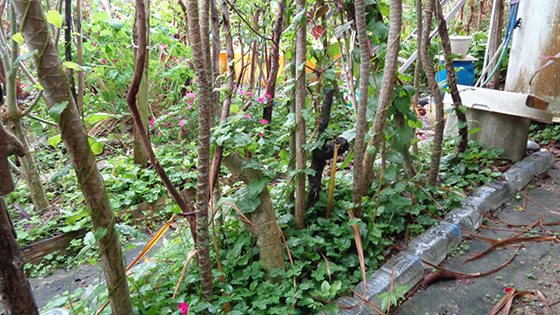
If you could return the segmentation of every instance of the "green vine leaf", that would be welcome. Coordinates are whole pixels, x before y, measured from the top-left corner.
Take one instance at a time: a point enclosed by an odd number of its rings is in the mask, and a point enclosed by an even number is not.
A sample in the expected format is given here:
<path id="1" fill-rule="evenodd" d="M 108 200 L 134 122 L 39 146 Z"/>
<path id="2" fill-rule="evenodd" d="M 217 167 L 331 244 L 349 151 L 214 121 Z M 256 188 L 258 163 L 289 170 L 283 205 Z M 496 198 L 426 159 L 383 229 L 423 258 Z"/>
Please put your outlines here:
<path id="1" fill-rule="evenodd" d="M 15 34 L 12 37 L 13 40 L 20 44 L 23 44 L 24 43 L 24 39 L 21 33 L 19 32 Z"/>
<path id="2" fill-rule="evenodd" d="M 79 65 L 75 63 L 70 61 L 65 61 L 67 62 L 63 62 L 63 66 L 67 68 L 70 68 L 76 70 L 80 70 L 80 66 Z"/>
<path id="3" fill-rule="evenodd" d="M 56 104 L 48 111 L 49 116 L 53 118 L 58 124 L 60 120 L 60 116 L 62 113 L 66 108 L 69 102 L 65 101 L 64 102 Z"/>
<path id="4" fill-rule="evenodd" d="M 53 10 L 48 11 L 48 12 L 46 17 L 48 22 L 58 27 L 59 28 L 61 28 L 62 24 L 62 18 L 61 14 L 57 11 Z"/>

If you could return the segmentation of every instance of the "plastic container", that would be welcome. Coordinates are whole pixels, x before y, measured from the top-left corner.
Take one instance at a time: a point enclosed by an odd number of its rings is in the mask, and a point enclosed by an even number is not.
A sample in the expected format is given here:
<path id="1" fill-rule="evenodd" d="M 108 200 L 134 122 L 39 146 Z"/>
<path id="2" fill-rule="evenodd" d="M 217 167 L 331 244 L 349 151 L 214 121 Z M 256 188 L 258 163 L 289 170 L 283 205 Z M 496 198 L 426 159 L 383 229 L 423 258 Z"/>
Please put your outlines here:
<path id="1" fill-rule="evenodd" d="M 42 315 L 68 315 L 70 314 L 68 310 L 61 308 L 55 308 L 50 310 L 45 313 L 40 314 Z"/>
<path id="2" fill-rule="evenodd" d="M 482 221 L 482 214 L 470 205 L 466 205 L 459 208 L 454 209 L 447 214 L 444 219 L 447 222 L 455 224 L 464 229 L 471 231 L 476 231 L 480 225 Z"/>
<path id="3" fill-rule="evenodd" d="M 426 261 L 436 265 L 442 262 L 451 251 L 453 246 L 457 246 L 462 240 L 461 231 L 458 225 L 444 221 L 441 221 L 439 225 L 432 227 L 422 234 L 411 241 L 407 251 L 409 254 L 414 255 Z"/>
<path id="4" fill-rule="evenodd" d="M 504 173 L 504 175 L 508 184 L 513 190 L 518 191 L 523 189 L 530 181 L 536 173 L 536 169 L 534 163 L 530 163 L 525 161 L 522 161 L 515 164 L 509 169 Z"/>
<path id="5" fill-rule="evenodd" d="M 496 209 L 509 199 L 514 196 L 515 192 L 509 185 L 507 181 L 493 181 L 476 189 L 473 195 L 482 199 L 486 201 L 490 209 Z"/>
<path id="6" fill-rule="evenodd" d="M 383 293 L 390 291 L 394 268 L 395 274 L 393 284 L 393 288 L 401 286 L 406 286 L 411 289 L 423 278 L 424 268 L 420 258 L 402 251 L 376 271 L 367 280 L 367 289 L 365 298 L 378 307 L 381 307 L 381 300 L 377 298 Z M 364 283 L 361 282 L 356 286 L 355 291 L 360 294 L 364 294 Z M 368 314 L 379 314 L 370 306 L 364 303 L 364 308 Z M 359 299 L 356 295 L 354 299 Z"/>
<path id="7" fill-rule="evenodd" d="M 449 38 L 451 46 L 451 50 L 453 54 L 461 55 L 461 56 L 465 57 L 467 54 L 469 50 L 471 44 L 472 38 L 471 36 L 449 36 Z"/>
<path id="8" fill-rule="evenodd" d="M 539 151 L 524 159 L 524 162 L 530 163 L 534 165 L 536 171 L 535 175 L 541 173 L 554 164 L 554 157 L 551 152 L 543 151 Z"/>
<path id="9" fill-rule="evenodd" d="M 474 60 L 454 60 L 453 62 L 456 75 L 456 83 L 465 86 L 474 86 L 475 80 L 475 75 Z M 436 81 L 438 82 L 447 81 L 447 73 L 446 69 L 442 69 L 442 70 L 436 73 Z M 440 61 L 441 64 L 444 64 L 444 61 Z M 443 87 L 447 87 L 447 83 L 446 85 Z"/>
<path id="10" fill-rule="evenodd" d="M 475 196 L 469 196 L 462 204 L 463 207 L 467 207 L 469 206 L 476 210 L 477 210 L 482 213 L 487 213 L 491 208 L 486 200 L 480 198 Z"/>

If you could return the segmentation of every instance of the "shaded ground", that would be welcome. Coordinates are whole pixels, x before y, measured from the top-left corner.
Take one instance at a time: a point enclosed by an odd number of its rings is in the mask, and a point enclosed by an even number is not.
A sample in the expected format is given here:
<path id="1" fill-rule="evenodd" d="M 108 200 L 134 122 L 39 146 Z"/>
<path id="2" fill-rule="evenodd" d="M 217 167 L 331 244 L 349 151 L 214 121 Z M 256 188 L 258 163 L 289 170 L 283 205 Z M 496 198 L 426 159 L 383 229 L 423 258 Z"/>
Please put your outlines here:
<path id="1" fill-rule="evenodd" d="M 99 281 L 104 280 L 101 264 L 96 265 L 88 264 L 83 264 L 76 269 L 72 269 L 68 271 L 63 269 L 57 269 L 51 274 L 35 278 L 28 279 L 34 294 L 35 300 L 40 310 L 46 306 L 54 297 L 58 295 L 62 296 L 63 293 L 69 289 L 72 292 L 79 288 L 84 288 L 99 283 Z M 131 248 L 125 252 L 125 266 L 134 260 L 146 245 L 146 241 L 135 240 L 132 244 L 139 245 L 135 248 Z M 152 253 L 160 249 L 164 238 L 169 234 L 169 229 L 159 242 L 155 244 L 146 257 Z M 3 314 L 3 307 L 0 302 L 0 314 Z"/>
<path id="2" fill-rule="evenodd" d="M 494 269 L 504 264 L 514 256 L 515 251 L 519 250 L 518 256 L 505 268 L 493 274 L 479 278 L 440 281 L 431 285 L 426 289 L 420 289 L 393 314 L 428 314 L 432 315 L 471 314 L 475 315 L 488 314 L 494 306 L 511 289 L 534 292 L 536 298 L 537 290 L 541 292 L 546 300 L 517 297 L 514 301 L 509 314 L 560 314 L 560 244 L 558 240 L 560 233 L 560 224 L 555 226 L 533 227 L 529 233 L 525 233 L 522 237 L 556 236 L 557 240 L 520 243 L 497 248 L 484 257 L 462 265 L 467 260 L 488 249 L 491 245 L 485 241 L 475 238 L 463 242 L 453 257 L 441 266 L 448 270 L 466 273 L 483 273 Z M 508 203 L 493 215 L 497 220 L 485 219 L 478 234 L 497 240 L 506 238 L 524 229 L 515 225 L 527 225 L 542 218 L 545 223 L 560 222 L 560 162 L 556 162 L 555 166 L 549 172 L 550 177 L 545 176 L 532 183 L 536 188 L 528 190 L 528 197 L 536 202 L 527 201 L 525 210 L 523 210 L 525 198 Z M 546 308 L 551 307 L 551 313 Z"/>

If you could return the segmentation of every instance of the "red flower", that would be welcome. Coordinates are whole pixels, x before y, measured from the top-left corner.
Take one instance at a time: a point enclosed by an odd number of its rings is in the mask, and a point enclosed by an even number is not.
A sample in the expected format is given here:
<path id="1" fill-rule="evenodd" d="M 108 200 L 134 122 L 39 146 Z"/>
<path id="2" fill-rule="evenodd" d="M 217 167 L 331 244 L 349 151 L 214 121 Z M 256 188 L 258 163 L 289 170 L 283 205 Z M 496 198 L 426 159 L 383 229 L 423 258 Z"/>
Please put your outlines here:
<path id="1" fill-rule="evenodd" d="M 188 313 L 189 305 L 185 302 L 183 302 L 178 305 L 178 309 L 180 310 L 183 315 Z"/>

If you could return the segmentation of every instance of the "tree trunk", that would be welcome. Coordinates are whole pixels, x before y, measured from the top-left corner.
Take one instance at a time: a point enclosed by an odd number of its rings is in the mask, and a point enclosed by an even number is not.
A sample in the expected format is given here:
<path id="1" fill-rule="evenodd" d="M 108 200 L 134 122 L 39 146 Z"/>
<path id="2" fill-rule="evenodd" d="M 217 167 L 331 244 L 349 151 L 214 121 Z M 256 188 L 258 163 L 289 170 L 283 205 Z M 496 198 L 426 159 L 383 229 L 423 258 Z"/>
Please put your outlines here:
<path id="1" fill-rule="evenodd" d="M 220 35 L 220 24 L 219 15 L 216 3 L 216 0 L 210 0 L 211 20 L 212 42 L 212 70 L 213 74 L 212 78 L 213 84 L 216 88 L 219 85 L 217 79 L 220 74 L 219 65 L 219 59 L 221 46 Z M 220 101 L 220 93 L 217 89 L 213 93 L 213 101 L 214 107 L 212 112 L 211 127 L 213 127 L 215 119 L 212 117 L 220 115 L 220 111 L 221 109 L 219 105 Z"/>
<path id="2" fill-rule="evenodd" d="M 496 11 L 494 17 L 493 29 L 489 30 L 492 34 L 492 40 L 490 43 L 488 55 L 490 59 L 497 51 L 501 43 L 502 39 L 504 23 L 504 1 L 497 1 L 496 6 Z M 499 89 L 501 64 L 498 64 L 499 58 L 495 58 L 497 59 L 488 65 L 489 75 L 497 65 L 497 69 L 494 74 L 489 80 L 492 89 Z"/>
<path id="3" fill-rule="evenodd" d="M 10 58 L 6 54 L 2 61 L 3 61 L 5 73 L 7 74 L 5 88 L 7 93 L 6 98 L 7 111 L 4 117 L 4 121 L 9 131 L 15 135 L 21 142 L 25 151 L 25 155 L 18 158 L 20 162 L 23 175 L 30 194 L 31 199 L 35 209 L 38 213 L 45 210 L 49 207 L 49 203 L 45 194 L 34 158 L 34 154 L 29 145 L 24 131 L 22 125 L 22 115 L 19 110 L 17 103 L 17 87 L 16 82 L 17 68 L 12 61 L 17 59 L 19 55 L 18 43 L 10 39 L 12 49 Z M 17 25 L 15 15 L 10 5 L 10 32 L 13 33 L 17 32 Z"/>
<path id="4" fill-rule="evenodd" d="M 305 121 L 303 117 L 303 112 L 306 106 L 306 74 L 305 70 L 306 60 L 307 37 L 306 28 L 306 17 L 304 16 L 298 26 L 296 36 L 296 53 L 295 58 L 296 72 L 295 105 L 295 157 L 297 174 L 295 180 L 296 185 L 295 208 L 295 228 L 299 230 L 303 229 L 305 222 L 305 187 L 306 177 L 304 172 L 305 166 L 305 152 L 302 150 L 306 140 L 306 130 Z M 306 0 L 296 0 L 296 10 L 299 14 L 306 11 Z"/>
<path id="5" fill-rule="evenodd" d="M 148 118 L 149 112 L 149 62 L 146 62 L 144 67 L 136 100 L 143 126 L 148 131 L 149 122 Z M 139 165 L 143 168 L 147 167 L 148 158 L 138 131 L 136 127 L 134 127 L 133 157 L 134 163 Z M 150 6 L 150 0 L 145 0 L 146 20 L 146 45 L 149 45 Z M 138 27 L 135 27 L 135 34 L 137 31 Z M 137 49 L 135 49 L 135 57 L 137 53 Z M 149 133 L 147 133 L 147 134 L 149 138 Z"/>
<path id="6" fill-rule="evenodd" d="M 311 169 L 316 173 L 308 177 L 308 192 L 306 208 L 308 209 L 313 206 L 319 199 L 319 194 L 321 190 L 321 184 L 323 171 L 327 160 L 333 157 L 334 149 L 334 145 L 331 145 L 333 149 L 329 150 L 325 149 L 327 145 L 325 139 L 322 139 L 322 135 L 328 126 L 330 118 L 330 116 L 333 100 L 334 90 L 330 89 L 324 91 L 324 95 L 320 119 L 319 120 L 317 135 L 317 147 L 313 150 L 312 155 Z"/>
<path id="7" fill-rule="evenodd" d="M 260 251 L 259 255 L 268 279 L 270 270 L 277 268 L 285 270 L 282 245 L 281 232 L 277 222 L 275 213 L 268 187 L 265 186 L 259 196 L 261 203 L 251 215 L 251 222 L 255 225 L 256 229 L 251 232 L 257 236 L 257 245 Z M 232 174 L 244 181 L 248 186 L 250 182 L 257 180 L 261 180 L 263 176 L 262 172 L 253 169 L 241 167 L 248 161 L 236 152 L 234 152 L 222 160 L 224 164 Z"/>
<path id="8" fill-rule="evenodd" d="M 16 235 L 10 220 L 7 209 L 5 205 L 3 197 L 10 193 L 14 189 L 14 185 L 7 160 L 9 156 L 14 155 L 21 156 L 25 154 L 23 145 L 17 138 L 6 131 L 0 121 L 0 295 L 4 307 L 8 315 L 28 314 L 33 315 L 39 313 L 30 287 L 23 271 L 23 267 L 25 263 L 23 255 L 16 241 Z"/>
<path id="9" fill-rule="evenodd" d="M 65 11 L 64 34 L 65 58 L 66 61 L 72 62 L 72 33 L 73 29 L 72 20 L 72 0 L 65 0 L 64 7 L 65 5 Z M 77 99 L 77 95 L 76 90 L 75 83 L 73 75 L 73 69 L 69 67 L 65 70 L 70 83 L 71 93 L 75 100 Z"/>
<path id="10" fill-rule="evenodd" d="M 451 46 L 447 26 L 439 0 L 435 0 L 436 12 L 436 18 L 438 22 L 438 32 L 442 43 L 449 88 L 450 88 L 453 101 L 453 105 L 458 119 L 460 141 L 456 149 L 456 154 L 464 153 L 468 145 L 468 128 L 466 115 L 461 109 L 462 102 L 459 93 L 457 86 L 456 75 L 451 52 Z"/>
<path id="11" fill-rule="evenodd" d="M 413 97 L 413 102 L 417 107 L 420 96 L 420 76 L 422 67 L 421 62 L 421 55 L 420 42 L 422 35 L 423 31 L 422 18 L 423 17 L 422 12 L 422 0 L 416 0 L 417 24 L 417 58 L 415 63 L 415 67 L 413 85 L 417 91 Z M 413 145 L 413 151 L 417 156 L 418 152 L 418 144 L 415 142 Z M 416 135 L 416 131 L 414 129 L 413 133 Z"/>
<path id="12" fill-rule="evenodd" d="M 354 148 L 353 181 L 354 188 L 352 198 L 354 206 L 353 212 L 356 217 L 362 218 L 362 194 L 368 192 L 359 188 L 364 176 L 364 170 L 363 166 L 364 154 L 365 135 L 367 127 L 367 107 L 370 67 L 370 56 L 368 44 L 366 19 L 365 16 L 365 0 L 355 0 L 355 12 L 357 35 L 360 46 L 360 58 L 359 75 L 360 79 L 358 107 L 355 109 L 357 114 L 356 119 L 356 134 Z"/>
<path id="13" fill-rule="evenodd" d="M 199 108 L 198 129 L 198 155 L 197 198 L 197 245 L 198 249 L 202 296 L 205 300 L 209 300 L 213 293 L 212 270 L 212 266 L 209 254 L 208 209 L 208 204 L 210 195 L 209 182 L 210 129 L 210 124 L 212 104 L 212 86 L 209 71 L 210 64 L 209 60 L 208 13 L 208 0 L 202 0 L 202 19 L 199 19 L 198 0 L 188 0 L 186 3 L 188 15 L 190 41 L 193 54 L 192 61 L 197 80 L 199 99 L 198 104 Z"/>
<path id="14" fill-rule="evenodd" d="M 220 117 L 220 123 L 229 116 L 232 96 L 234 91 L 235 67 L 233 62 L 234 58 L 233 42 L 231 34 L 231 27 L 228 8 L 226 0 L 221 0 L 220 3 L 223 19 L 223 29 L 226 39 L 227 78 L 226 83 L 227 93 L 225 96 Z M 219 182 L 217 182 L 223 155 L 223 146 L 217 146 L 214 152 L 210 175 L 210 189 L 212 193 L 217 186 Z"/>
<path id="15" fill-rule="evenodd" d="M 7 315 L 30 314 L 28 315 L 38 314 L 38 310 L 33 296 L 32 291 L 23 271 L 25 263 L 23 254 L 18 246 L 13 228 L 3 198 L 0 197 L 0 296 Z"/>
<path id="16" fill-rule="evenodd" d="M 118 235 L 114 228 L 115 220 L 104 185 L 103 180 L 96 165 L 95 157 L 90 148 L 86 132 L 79 115 L 74 99 L 69 93 L 70 88 L 56 48 L 52 43 L 40 0 L 14 0 L 13 5 L 26 43 L 30 51 L 35 50 L 41 53 L 35 55 L 39 79 L 44 91 L 48 108 L 67 104 L 60 116 L 58 124 L 61 132 L 61 136 L 76 170 L 77 178 L 87 206 L 91 211 L 91 217 L 95 231 L 106 231 L 105 235 L 98 239 L 98 245 L 108 289 L 113 314 L 118 315 L 132 313 L 128 284 L 123 263 L 123 258 Z"/>
<path id="17" fill-rule="evenodd" d="M 388 110 L 391 102 L 395 82 L 397 67 L 397 62 L 400 44 L 400 37 L 402 21 L 402 0 L 391 0 L 390 7 L 390 21 L 388 39 L 388 46 L 386 56 L 385 65 L 381 89 L 376 113 L 372 130 L 373 136 L 368 142 L 366 149 L 363 165 L 363 172 L 362 182 L 359 188 L 362 194 L 366 194 L 372 182 L 373 178 L 372 174 L 373 170 L 373 164 L 376 158 L 376 154 L 382 143 L 384 138 L 384 131 L 388 114 Z M 367 148 L 375 145 L 375 150 L 373 154 L 369 153 Z"/>
<path id="18" fill-rule="evenodd" d="M 77 62 L 79 66 L 83 66 L 83 62 L 82 29 L 82 0 L 77 0 L 76 7 L 76 18 L 77 22 L 76 23 L 77 41 L 76 45 L 77 53 Z M 83 76 L 84 72 L 82 70 L 78 70 L 78 82 L 77 99 L 79 114 L 83 116 L 83 107 L 84 87 L 84 83 Z"/>
<path id="19" fill-rule="evenodd" d="M 428 185 L 435 185 L 438 177 L 441 154 L 441 150 L 443 138 L 444 124 L 443 97 L 435 78 L 433 67 L 428 51 L 430 43 L 429 34 L 427 30 L 431 29 L 432 20 L 434 9 L 434 0 L 428 0 L 425 9 L 425 18 L 423 23 L 425 31 L 424 30 L 421 42 L 422 56 L 422 62 L 425 74 L 432 93 L 435 99 L 436 115 L 434 143 L 428 180 Z"/>
<path id="20" fill-rule="evenodd" d="M 280 41 L 283 30 L 284 11 L 285 11 L 286 0 L 281 0 L 278 5 L 278 10 L 277 12 L 275 26 L 272 38 L 273 43 L 271 52 L 270 59 L 272 65 L 271 69 L 268 73 L 266 95 L 270 98 L 264 98 L 267 103 L 263 110 L 263 118 L 271 124 L 276 84 L 276 79 L 278 74 L 279 68 L 279 61 Z"/>

